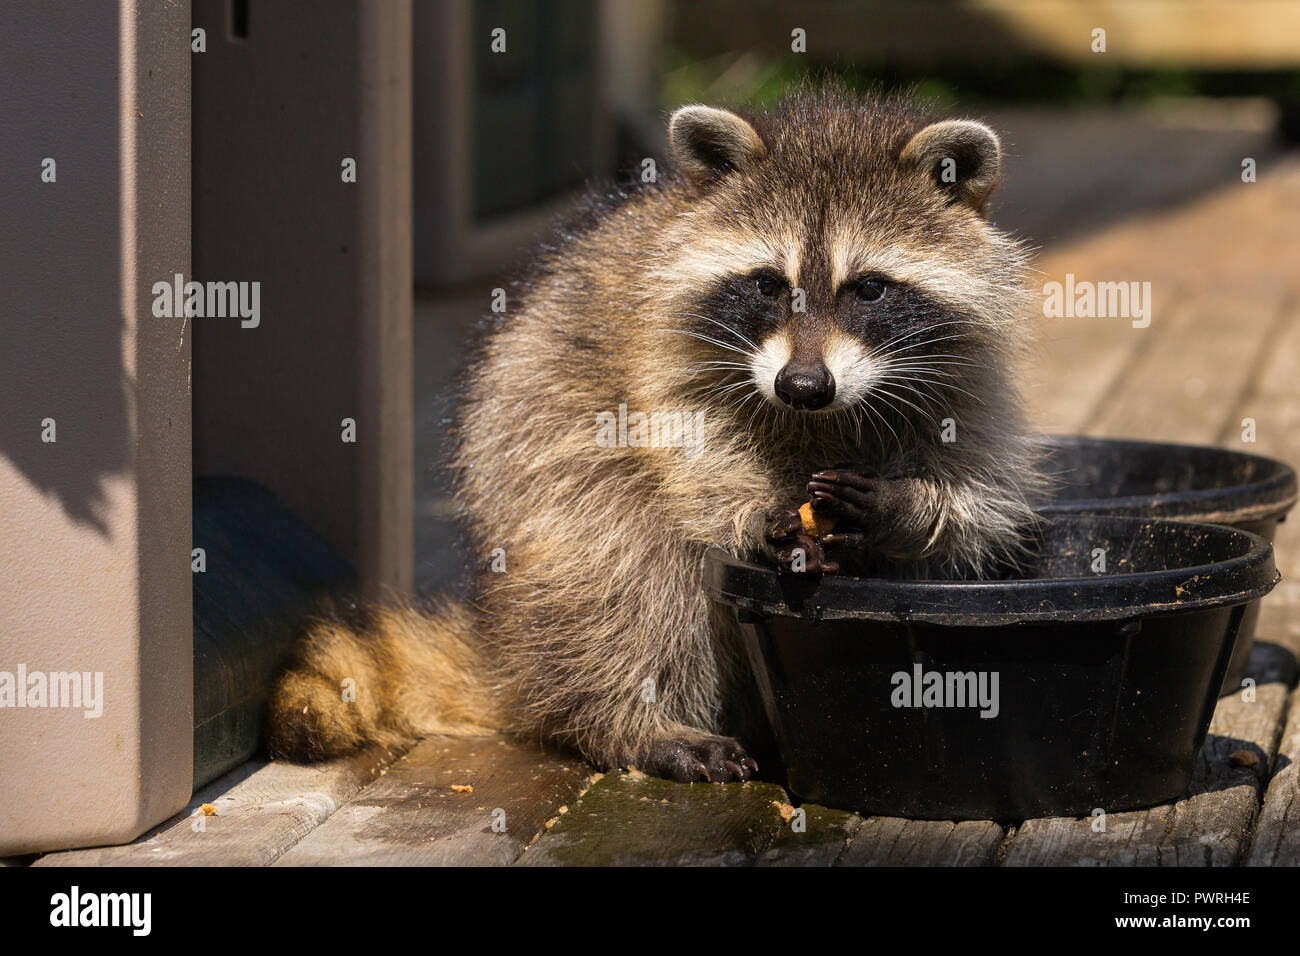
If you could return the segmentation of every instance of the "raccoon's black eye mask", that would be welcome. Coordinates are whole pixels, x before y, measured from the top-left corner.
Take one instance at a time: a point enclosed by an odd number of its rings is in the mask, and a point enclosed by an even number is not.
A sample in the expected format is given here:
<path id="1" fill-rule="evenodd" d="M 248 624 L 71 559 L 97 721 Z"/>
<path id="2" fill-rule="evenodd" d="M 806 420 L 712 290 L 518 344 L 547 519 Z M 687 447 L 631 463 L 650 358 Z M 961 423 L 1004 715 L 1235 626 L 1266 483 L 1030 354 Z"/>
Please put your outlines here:
<path id="1" fill-rule="evenodd" d="M 728 276 L 717 281 L 700 300 L 701 307 L 710 305 L 723 311 L 732 311 L 738 309 L 757 309 L 765 311 L 775 308 L 792 290 L 786 277 L 775 270 L 763 268 L 746 273 Z"/>
<path id="2" fill-rule="evenodd" d="M 867 272 L 841 283 L 832 302 L 807 300 L 805 305 L 808 315 L 832 318 L 842 330 L 868 341 L 884 341 L 896 335 L 943 324 L 945 341 L 965 339 L 968 317 L 946 304 L 940 303 L 916 287 L 877 272 Z M 755 344 L 795 318 L 793 289 L 785 276 L 773 269 L 763 268 L 719 279 L 689 310 L 701 332 L 717 336 L 720 324 Z"/>
<path id="3" fill-rule="evenodd" d="M 741 278 L 741 282 L 752 282 L 759 294 L 765 298 L 772 299 L 780 297 L 788 288 L 788 283 L 786 279 L 774 271 L 765 269 L 761 269 L 756 272 Z"/>
<path id="4" fill-rule="evenodd" d="M 686 315 L 692 319 L 699 332 L 717 336 L 719 324 L 733 331 L 730 340 L 742 337 L 750 343 L 757 342 L 780 326 L 790 316 L 790 284 L 782 274 L 770 269 L 759 269 L 748 273 L 727 276 L 715 282 L 709 290 L 694 300 Z"/>
<path id="5" fill-rule="evenodd" d="M 851 289 L 856 298 L 867 303 L 873 303 L 881 301 L 895 284 L 886 277 L 872 274 L 864 276 L 846 284 L 846 288 Z"/>
<path id="6" fill-rule="evenodd" d="M 765 299 L 778 299 L 785 293 L 792 290 L 786 278 L 773 270 L 762 269 L 729 281 L 736 287 L 735 291 L 738 297 L 745 291 L 742 287 L 748 283 L 752 283 L 754 289 Z M 884 275 L 872 273 L 857 278 L 845 283 L 841 288 L 841 295 L 847 290 L 863 302 L 872 303 L 881 301 L 897 283 Z"/>

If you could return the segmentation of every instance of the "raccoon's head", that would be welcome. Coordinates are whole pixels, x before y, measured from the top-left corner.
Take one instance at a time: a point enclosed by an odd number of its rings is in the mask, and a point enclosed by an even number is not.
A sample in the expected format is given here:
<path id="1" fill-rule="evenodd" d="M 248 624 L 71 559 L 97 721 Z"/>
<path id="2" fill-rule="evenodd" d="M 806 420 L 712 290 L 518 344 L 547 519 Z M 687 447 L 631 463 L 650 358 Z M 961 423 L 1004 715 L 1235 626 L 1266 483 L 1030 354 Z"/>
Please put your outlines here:
<path id="1" fill-rule="evenodd" d="M 691 202 L 665 234 L 652 277 L 671 302 L 675 329 L 693 340 L 691 375 L 714 376 L 715 391 L 741 404 L 751 397 L 785 411 L 825 415 L 865 406 L 930 417 L 979 387 L 981 372 L 1018 339 L 1017 321 L 1023 310 L 1023 248 L 990 226 L 983 211 L 1000 177 L 1001 147 L 990 128 L 967 119 L 926 124 L 902 104 L 886 101 L 856 101 L 833 95 L 795 98 L 773 114 L 749 118 L 708 106 L 684 106 L 670 118 L 669 144 Z"/>

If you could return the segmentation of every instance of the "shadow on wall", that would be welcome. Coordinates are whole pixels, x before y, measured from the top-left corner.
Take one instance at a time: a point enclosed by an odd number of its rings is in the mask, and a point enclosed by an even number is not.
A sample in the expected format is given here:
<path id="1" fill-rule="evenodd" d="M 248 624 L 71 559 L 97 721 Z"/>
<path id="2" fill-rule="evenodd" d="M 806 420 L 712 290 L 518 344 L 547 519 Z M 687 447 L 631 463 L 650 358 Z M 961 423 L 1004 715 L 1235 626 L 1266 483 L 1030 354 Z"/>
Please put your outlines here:
<path id="1" fill-rule="evenodd" d="M 24 39 L 41 35 L 93 34 L 101 39 L 106 56 L 118 56 L 119 30 L 117 4 L 53 5 L 19 4 L 5 11 L 0 36 L 0 64 L 4 64 L 5 92 L 0 107 L 0 202 L 6 228 L 0 231 L 0 286 L 5 290 L 0 363 L 0 455 L 45 495 L 56 497 L 69 517 L 107 536 L 107 481 L 130 467 L 131 451 L 122 313 L 123 264 L 118 257 L 121 189 L 119 165 L 102 159 L 119 153 L 119 88 L 102 83 L 103 64 L 49 56 Z"/>

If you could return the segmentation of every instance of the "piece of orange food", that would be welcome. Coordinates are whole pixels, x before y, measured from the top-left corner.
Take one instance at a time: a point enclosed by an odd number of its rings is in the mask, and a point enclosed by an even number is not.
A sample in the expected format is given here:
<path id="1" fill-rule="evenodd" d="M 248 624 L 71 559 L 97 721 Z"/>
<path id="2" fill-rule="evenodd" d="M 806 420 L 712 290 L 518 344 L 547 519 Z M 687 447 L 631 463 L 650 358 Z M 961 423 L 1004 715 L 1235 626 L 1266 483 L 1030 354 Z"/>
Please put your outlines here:
<path id="1" fill-rule="evenodd" d="M 811 502 L 807 502 L 799 507 L 798 512 L 802 522 L 804 530 L 810 537 L 819 538 L 833 530 L 835 522 L 833 518 L 817 514 L 813 509 Z"/>

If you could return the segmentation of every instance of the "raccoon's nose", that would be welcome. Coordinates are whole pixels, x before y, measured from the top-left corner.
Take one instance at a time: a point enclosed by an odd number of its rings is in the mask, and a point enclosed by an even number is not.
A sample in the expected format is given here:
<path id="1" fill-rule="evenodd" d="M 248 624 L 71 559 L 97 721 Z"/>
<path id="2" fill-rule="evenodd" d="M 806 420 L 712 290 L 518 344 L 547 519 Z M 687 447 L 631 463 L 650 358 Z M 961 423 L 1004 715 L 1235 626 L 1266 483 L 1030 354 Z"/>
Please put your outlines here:
<path id="1" fill-rule="evenodd" d="M 824 364 L 798 365 L 792 362 L 784 366 L 776 376 L 774 387 L 776 394 L 785 403 L 797 410 L 817 410 L 829 405 L 835 395 L 835 380 Z"/>

